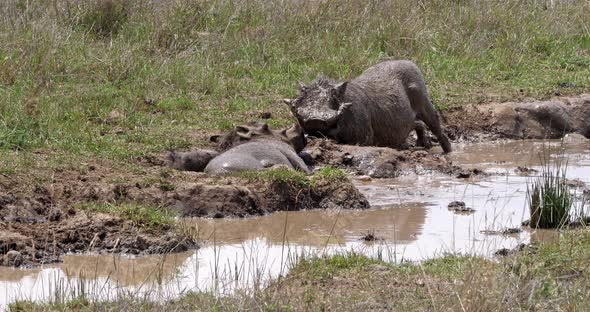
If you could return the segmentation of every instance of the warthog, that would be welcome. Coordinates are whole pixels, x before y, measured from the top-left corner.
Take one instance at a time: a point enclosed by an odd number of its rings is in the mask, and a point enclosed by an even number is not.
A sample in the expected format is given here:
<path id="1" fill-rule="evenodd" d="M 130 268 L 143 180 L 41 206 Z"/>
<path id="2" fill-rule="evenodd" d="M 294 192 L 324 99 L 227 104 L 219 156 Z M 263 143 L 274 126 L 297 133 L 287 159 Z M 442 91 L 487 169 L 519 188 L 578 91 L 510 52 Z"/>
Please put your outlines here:
<path id="1" fill-rule="evenodd" d="M 323 78 L 319 78 L 308 86 L 300 85 L 298 98 L 285 100 L 292 112 L 306 132 L 313 135 L 319 135 L 335 139 L 338 143 L 390 147 L 401 147 L 412 130 L 416 130 L 418 137 L 418 144 L 425 146 L 429 145 L 422 122 L 424 122 L 437 138 L 446 153 L 451 152 L 451 144 L 442 130 L 437 112 L 429 99 L 423 77 L 418 67 L 410 61 L 387 61 L 375 65 L 364 71 L 362 75 L 350 81 L 338 82 Z"/>
<path id="2" fill-rule="evenodd" d="M 306 140 L 302 128 L 297 124 L 287 129 L 279 130 L 273 130 L 265 123 L 254 122 L 247 125 L 238 126 L 223 138 L 219 146 L 218 152 L 209 150 L 196 150 L 184 153 L 178 153 L 172 152 L 168 157 L 169 165 L 179 170 L 202 171 L 217 174 L 248 170 L 258 170 L 278 165 L 283 165 L 309 173 L 310 170 L 298 154 L 306 146 Z"/>

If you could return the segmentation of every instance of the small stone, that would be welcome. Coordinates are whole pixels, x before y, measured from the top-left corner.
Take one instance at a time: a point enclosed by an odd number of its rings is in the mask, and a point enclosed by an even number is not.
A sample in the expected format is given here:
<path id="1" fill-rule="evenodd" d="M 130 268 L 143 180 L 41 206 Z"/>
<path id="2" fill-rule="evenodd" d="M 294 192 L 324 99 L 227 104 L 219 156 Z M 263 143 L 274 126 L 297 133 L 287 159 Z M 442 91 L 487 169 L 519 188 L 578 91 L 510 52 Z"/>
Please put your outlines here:
<path id="1" fill-rule="evenodd" d="M 5 256 L 4 262 L 6 266 L 10 266 L 17 267 L 21 265 L 23 261 L 23 258 L 21 253 L 17 251 L 13 250 L 10 250 Z"/>
<path id="2" fill-rule="evenodd" d="M 460 201 L 454 201 L 448 204 L 448 210 L 455 212 L 453 213 L 464 214 L 470 214 L 476 211 L 472 208 L 468 207 L 467 208 L 464 202 Z"/>
<path id="3" fill-rule="evenodd" d="M 464 202 L 460 201 L 454 201 L 450 203 L 449 202 L 448 207 L 450 209 L 465 208 L 466 204 Z"/>
<path id="4" fill-rule="evenodd" d="M 360 175 L 362 176 L 357 176 L 356 179 L 360 181 L 367 182 L 372 180 L 373 179 L 369 176 L 365 175 Z"/>

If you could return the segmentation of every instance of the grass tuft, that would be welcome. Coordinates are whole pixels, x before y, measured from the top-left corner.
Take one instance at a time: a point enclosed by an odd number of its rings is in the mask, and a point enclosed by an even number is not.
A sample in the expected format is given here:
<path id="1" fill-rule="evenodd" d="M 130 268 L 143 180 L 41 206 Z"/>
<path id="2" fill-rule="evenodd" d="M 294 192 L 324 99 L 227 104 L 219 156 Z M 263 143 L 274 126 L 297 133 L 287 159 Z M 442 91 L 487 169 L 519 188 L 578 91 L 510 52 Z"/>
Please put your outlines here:
<path id="1" fill-rule="evenodd" d="M 321 168 L 318 172 L 314 173 L 314 174 L 312 178 L 313 181 L 317 181 L 322 180 L 334 183 L 343 181 L 348 180 L 348 176 L 347 176 L 346 172 L 340 169 L 329 166 L 328 166 Z"/>
<path id="2" fill-rule="evenodd" d="M 320 183 L 338 183 L 349 179 L 343 170 L 331 167 L 326 167 L 322 168 L 317 172 L 310 176 L 307 176 L 304 172 L 281 166 L 277 167 L 258 171 L 248 171 L 238 172 L 233 175 L 253 181 L 261 181 L 273 183 L 285 183 L 298 188 L 311 188 L 315 187 Z"/>
<path id="3" fill-rule="evenodd" d="M 537 228 L 559 228 L 569 223 L 572 216 L 574 197 L 566 180 L 567 163 L 564 163 L 560 160 L 551 161 L 547 158 L 542 159 L 542 168 L 541 175 L 533 180 L 531 185 L 527 186 L 527 199 L 530 210 L 530 226 Z"/>
<path id="4" fill-rule="evenodd" d="M 115 214 L 125 219 L 132 221 L 135 226 L 149 230 L 166 230 L 171 228 L 175 223 L 175 215 L 168 211 L 160 207 L 146 206 L 134 203 L 123 202 L 123 203 L 112 204 L 92 203 L 83 203 L 76 208 L 86 211 L 97 213 Z"/>

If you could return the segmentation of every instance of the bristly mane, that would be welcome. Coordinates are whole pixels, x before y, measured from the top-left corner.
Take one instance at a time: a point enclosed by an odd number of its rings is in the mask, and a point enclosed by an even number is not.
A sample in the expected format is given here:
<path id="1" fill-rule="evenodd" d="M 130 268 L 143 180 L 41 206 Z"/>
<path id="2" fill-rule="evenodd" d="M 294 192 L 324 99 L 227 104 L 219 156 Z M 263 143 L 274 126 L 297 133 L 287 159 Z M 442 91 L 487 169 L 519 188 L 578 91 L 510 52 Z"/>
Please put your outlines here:
<path id="1" fill-rule="evenodd" d="M 326 77 L 322 74 L 321 74 L 307 87 L 312 88 L 319 88 L 317 87 L 324 88 L 328 88 L 333 87 L 337 84 L 339 83 L 339 82 Z"/>

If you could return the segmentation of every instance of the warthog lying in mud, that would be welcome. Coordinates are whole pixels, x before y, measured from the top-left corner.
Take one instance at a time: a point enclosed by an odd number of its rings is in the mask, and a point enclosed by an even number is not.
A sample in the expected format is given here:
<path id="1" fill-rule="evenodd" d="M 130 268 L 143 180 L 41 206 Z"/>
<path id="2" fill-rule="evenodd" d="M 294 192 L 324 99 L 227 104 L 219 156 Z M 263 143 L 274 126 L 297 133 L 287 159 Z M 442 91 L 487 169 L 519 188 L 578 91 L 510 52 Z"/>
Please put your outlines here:
<path id="1" fill-rule="evenodd" d="M 364 71 L 362 75 L 350 81 L 338 82 L 320 77 L 309 86 L 300 85 L 299 95 L 295 100 L 285 99 L 292 112 L 307 133 L 333 138 L 339 143 L 389 147 L 401 147 L 405 142 L 410 132 L 415 129 L 418 136 L 418 144 L 428 147 L 430 144 L 425 136 L 424 122 L 437 138 L 446 153 L 451 152 L 451 145 L 447 137 L 442 131 L 437 112 L 429 99 L 423 77 L 417 66 L 409 61 L 387 61 L 375 65 Z"/>
<path id="2" fill-rule="evenodd" d="M 180 170 L 201 171 L 214 174 L 223 174 L 233 172 L 249 170 L 259 170 L 277 165 L 283 165 L 309 173 L 310 170 L 298 154 L 307 145 L 303 130 L 298 124 L 287 129 L 279 130 L 273 130 L 265 123 L 254 122 L 247 125 L 238 126 L 223 138 L 219 146 L 219 151 L 199 150 L 183 153 L 171 152 L 168 157 L 168 165 Z"/>

